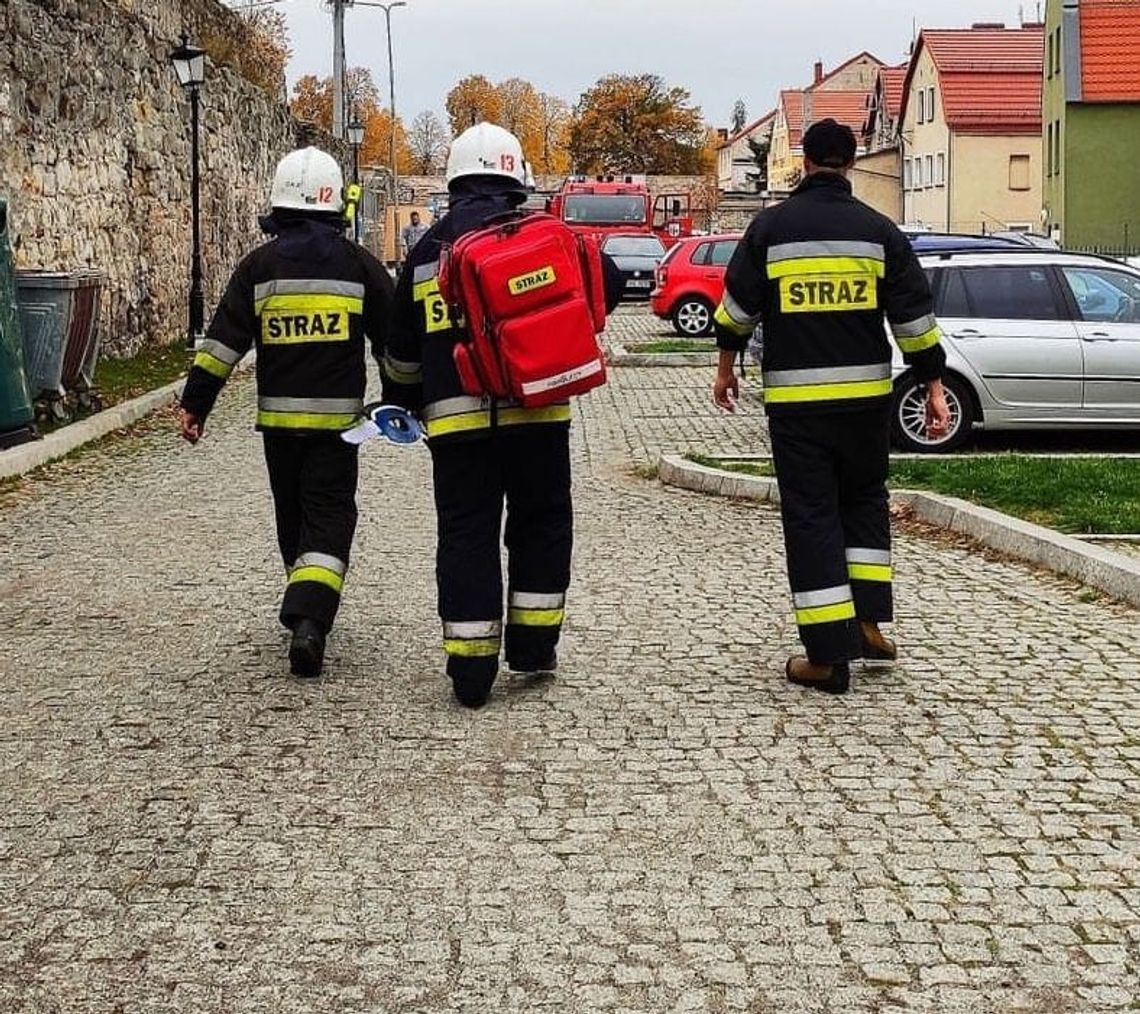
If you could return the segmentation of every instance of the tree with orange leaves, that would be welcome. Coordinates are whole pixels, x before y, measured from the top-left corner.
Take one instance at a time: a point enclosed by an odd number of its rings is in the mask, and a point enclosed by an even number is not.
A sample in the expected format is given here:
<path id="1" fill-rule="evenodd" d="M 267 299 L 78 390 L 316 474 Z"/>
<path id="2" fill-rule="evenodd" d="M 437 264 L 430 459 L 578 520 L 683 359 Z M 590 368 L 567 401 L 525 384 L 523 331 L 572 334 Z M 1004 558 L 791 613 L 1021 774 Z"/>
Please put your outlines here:
<path id="1" fill-rule="evenodd" d="M 502 100 L 496 87 L 483 75 L 470 75 L 457 83 L 448 94 L 446 100 L 446 110 L 448 114 L 453 135 L 457 136 L 472 125 L 483 121 L 500 124 L 502 115 Z"/>

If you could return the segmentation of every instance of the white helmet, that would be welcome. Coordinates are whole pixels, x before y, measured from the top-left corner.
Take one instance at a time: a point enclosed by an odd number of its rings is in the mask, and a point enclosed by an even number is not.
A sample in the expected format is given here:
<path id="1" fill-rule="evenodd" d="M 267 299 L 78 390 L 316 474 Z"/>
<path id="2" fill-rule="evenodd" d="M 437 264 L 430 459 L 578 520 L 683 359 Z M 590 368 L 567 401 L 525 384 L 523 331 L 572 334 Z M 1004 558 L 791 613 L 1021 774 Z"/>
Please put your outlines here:
<path id="1" fill-rule="evenodd" d="M 271 191 L 271 207 L 276 208 L 331 213 L 340 213 L 344 207 L 344 189 L 343 174 L 337 161 L 330 155 L 314 147 L 291 151 L 278 163 Z"/>
<path id="2" fill-rule="evenodd" d="M 449 184 L 459 178 L 478 175 L 506 177 L 524 186 L 526 182 L 526 164 L 521 145 L 517 137 L 502 127 L 484 122 L 471 127 L 454 140 L 449 153 L 447 165 L 447 180 Z"/>

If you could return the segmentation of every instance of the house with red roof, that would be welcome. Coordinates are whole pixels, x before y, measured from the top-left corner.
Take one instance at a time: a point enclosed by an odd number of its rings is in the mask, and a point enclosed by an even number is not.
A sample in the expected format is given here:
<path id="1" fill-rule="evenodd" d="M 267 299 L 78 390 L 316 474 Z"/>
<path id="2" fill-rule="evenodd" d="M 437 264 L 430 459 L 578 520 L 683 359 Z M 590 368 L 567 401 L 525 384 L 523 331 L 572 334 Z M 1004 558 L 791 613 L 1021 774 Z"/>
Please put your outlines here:
<path id="1" fill-rule="evenodd" d="M 1043 101 L 1044 139 L 1044 226 L 1068 247 L 1132 255 L 1140 254 L 1140 189 L 1136 186 L 1137 166 L 1140 162 L 1140 0 L 1047 0 Z"/>
<path id="2" fill-rule="evenodd" d="M 903 182 L 903 223 L 951 232 L 982 233 L 1006 230 L 1040 231 L 1042 202 L 1042 82 L 1044 27 L 1038 23 L 1010 29 L 1000 25 L 981 24 L 965 29 L 925 29 L 917 39 L 903 86 L 899 136 Z"/>
<path id="3" fill-rule="evenodd" d="M 766 188 L 767 168 L 765 152 L 770 143 L 776 111 L 772 110 L 728 137 L 717 146 L 718 189 L 723 192 L 755 192 Z M 763 156 L 763 166 L 757 159 Z"/>
<path id="4" fill-rule="evenodd" d="M 868 52 L 862 52 L 825 75 L 822 62 L 815 65 L 813 83 L 806 88 L 781 90 L 774 120 L 768 162 L 768 187 L 770 191 L 785 192 L 795 188 L 801 178 L 803 153 L 802 144 L 803 133 L 812 123 L 829 117 L 848 124 L 859 137 L 865 119 L 867 102 L 882 62 Z"/>
<path id="5" fill-rule="evenodd" d="M 850 178 L 857 197 L 897 222 L 902 220 L 901 162 L 899 132 L 899 117 L 902 105 L 903 86 L 907 75 L 908 64 L 880 68 L 874 86 L 867 100 L 863 125 L 859 133 L 862 137 L 864 152 L 858 156 Z"/>

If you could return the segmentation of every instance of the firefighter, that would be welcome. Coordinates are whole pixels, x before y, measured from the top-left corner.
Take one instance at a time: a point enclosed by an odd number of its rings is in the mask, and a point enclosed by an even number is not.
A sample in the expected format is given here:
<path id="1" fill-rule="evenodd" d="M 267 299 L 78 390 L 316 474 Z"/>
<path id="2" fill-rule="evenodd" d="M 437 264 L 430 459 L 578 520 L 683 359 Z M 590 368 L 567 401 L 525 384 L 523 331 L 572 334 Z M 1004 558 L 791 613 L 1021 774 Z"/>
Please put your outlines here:
<path id="1" fill-rule="evenodd" d="M 384 268 L 364 249 L 346 238 L 344 183 L 340 167 L 332 156 L 311 147 L 288 153 L 278 165 L 272 187 L 270 212 L 261 225 L 273 238 L 239 263 L 195 358 L 181 400 L 181 436 L 192 444 L 198 443 L 216 399 L 235 366 L 253 346 L 257 355 L 257 429 L 261 431 L 276 515 L 277 538 L 287 577 L 279 619 L 293 632 L 288 656 L 294 675 L 316 678 L 322 669 L 326 638 L 338 610 L 356 524 L 357 448 L 342 441 L 338 433 L 352 425 L 363 406 L 365 387 L 365 335 L 378 361 L 382 356 L 394 285 Z"/>
<path id="2" fill-rule="evenodd" d="M 446 667 L 456 697 L 465 707 L 478 708 L 486 703 L 499 668 L 500 649 L 513 672 L 537 673 L 554 671 L 569 582 L 572 540 L 571 470 L 569 445 L 570 405 L 566 402 L 526 409 L 510 401 L 465 395 L 451 355 L 455 344 L 465 336 L 461 323 L 453 320 L 439 290 L 438 267 L 441 250 L 463 235 L 519 208 L 527 200 L 527 168 L 518 138 L 499 126 L 481 122 L 454 140 L 447 162 L 449 209 L 412 251 L 398 285 L 389 351 L 384 368 L 390 382 L 404 387 L 391 398 L 422 413 L 431 452 L 438 527 L 437 562 L 438 608 L 442 622 Z M 500 543 L 502 537 L 508 550 L 507 616 L 503 625 L 504 597 Z M 619 293 L 607 274 L 607 301 L 611 310 Z"/>
<path id="3" fill-rule="evenodd" d="M 763 322 L 763 393 L 780 496 L 788 570 L 799 634 L 807 654 L 789 659 L 785 674 L 792 683 L 839 695 L 849 689 L 849 660 L 894 661 L 898 649 L 878 628 L 892 619 L 892 572 L 887 490 L 889 419 L 892 397 L 891 355 L 884 316 L 912 374 L 927 387 L 927 428 L 933 437 L 945 432 L 950 419 L 941 380 L 946 361 L 928 283 L 907 239 L 892 222 L 854 198 L 848 177 L 857 145 L 852 130 L 829 119 L 815 124 L 804 134 L 804 179 L 785 203 L 757 214 L 727 268 L 724 297 L 715 314 L 720 361 L 713 396 L 719 406 L 732 412 L 740 390 L 732 365 L 758 322 Z"/>

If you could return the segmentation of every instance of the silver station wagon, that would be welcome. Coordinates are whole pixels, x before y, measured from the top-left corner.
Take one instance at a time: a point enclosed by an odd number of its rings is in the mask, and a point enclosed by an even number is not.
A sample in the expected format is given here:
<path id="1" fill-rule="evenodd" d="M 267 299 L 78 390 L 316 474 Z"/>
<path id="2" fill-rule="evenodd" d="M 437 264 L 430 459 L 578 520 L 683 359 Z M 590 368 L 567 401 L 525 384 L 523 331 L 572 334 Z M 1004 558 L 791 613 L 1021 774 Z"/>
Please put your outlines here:
<path id="1" fill-rule="evenodd" d="M 924 432 L 924 395 L 895 350 L 893 432 L 896 445 L 908 451 L 945 452 L 962 445 L 975 427 L 994 430 L 1140 428 L 1140 270 L 1124 263 L 1094 256 L 1028 249 L 1024 251 L 951 252 L 924 254 L 919 257 L 930 279 L 948 360 L 947 395 L 952 413 L 952 425 L 946 436 L 931 441 Z"/>

